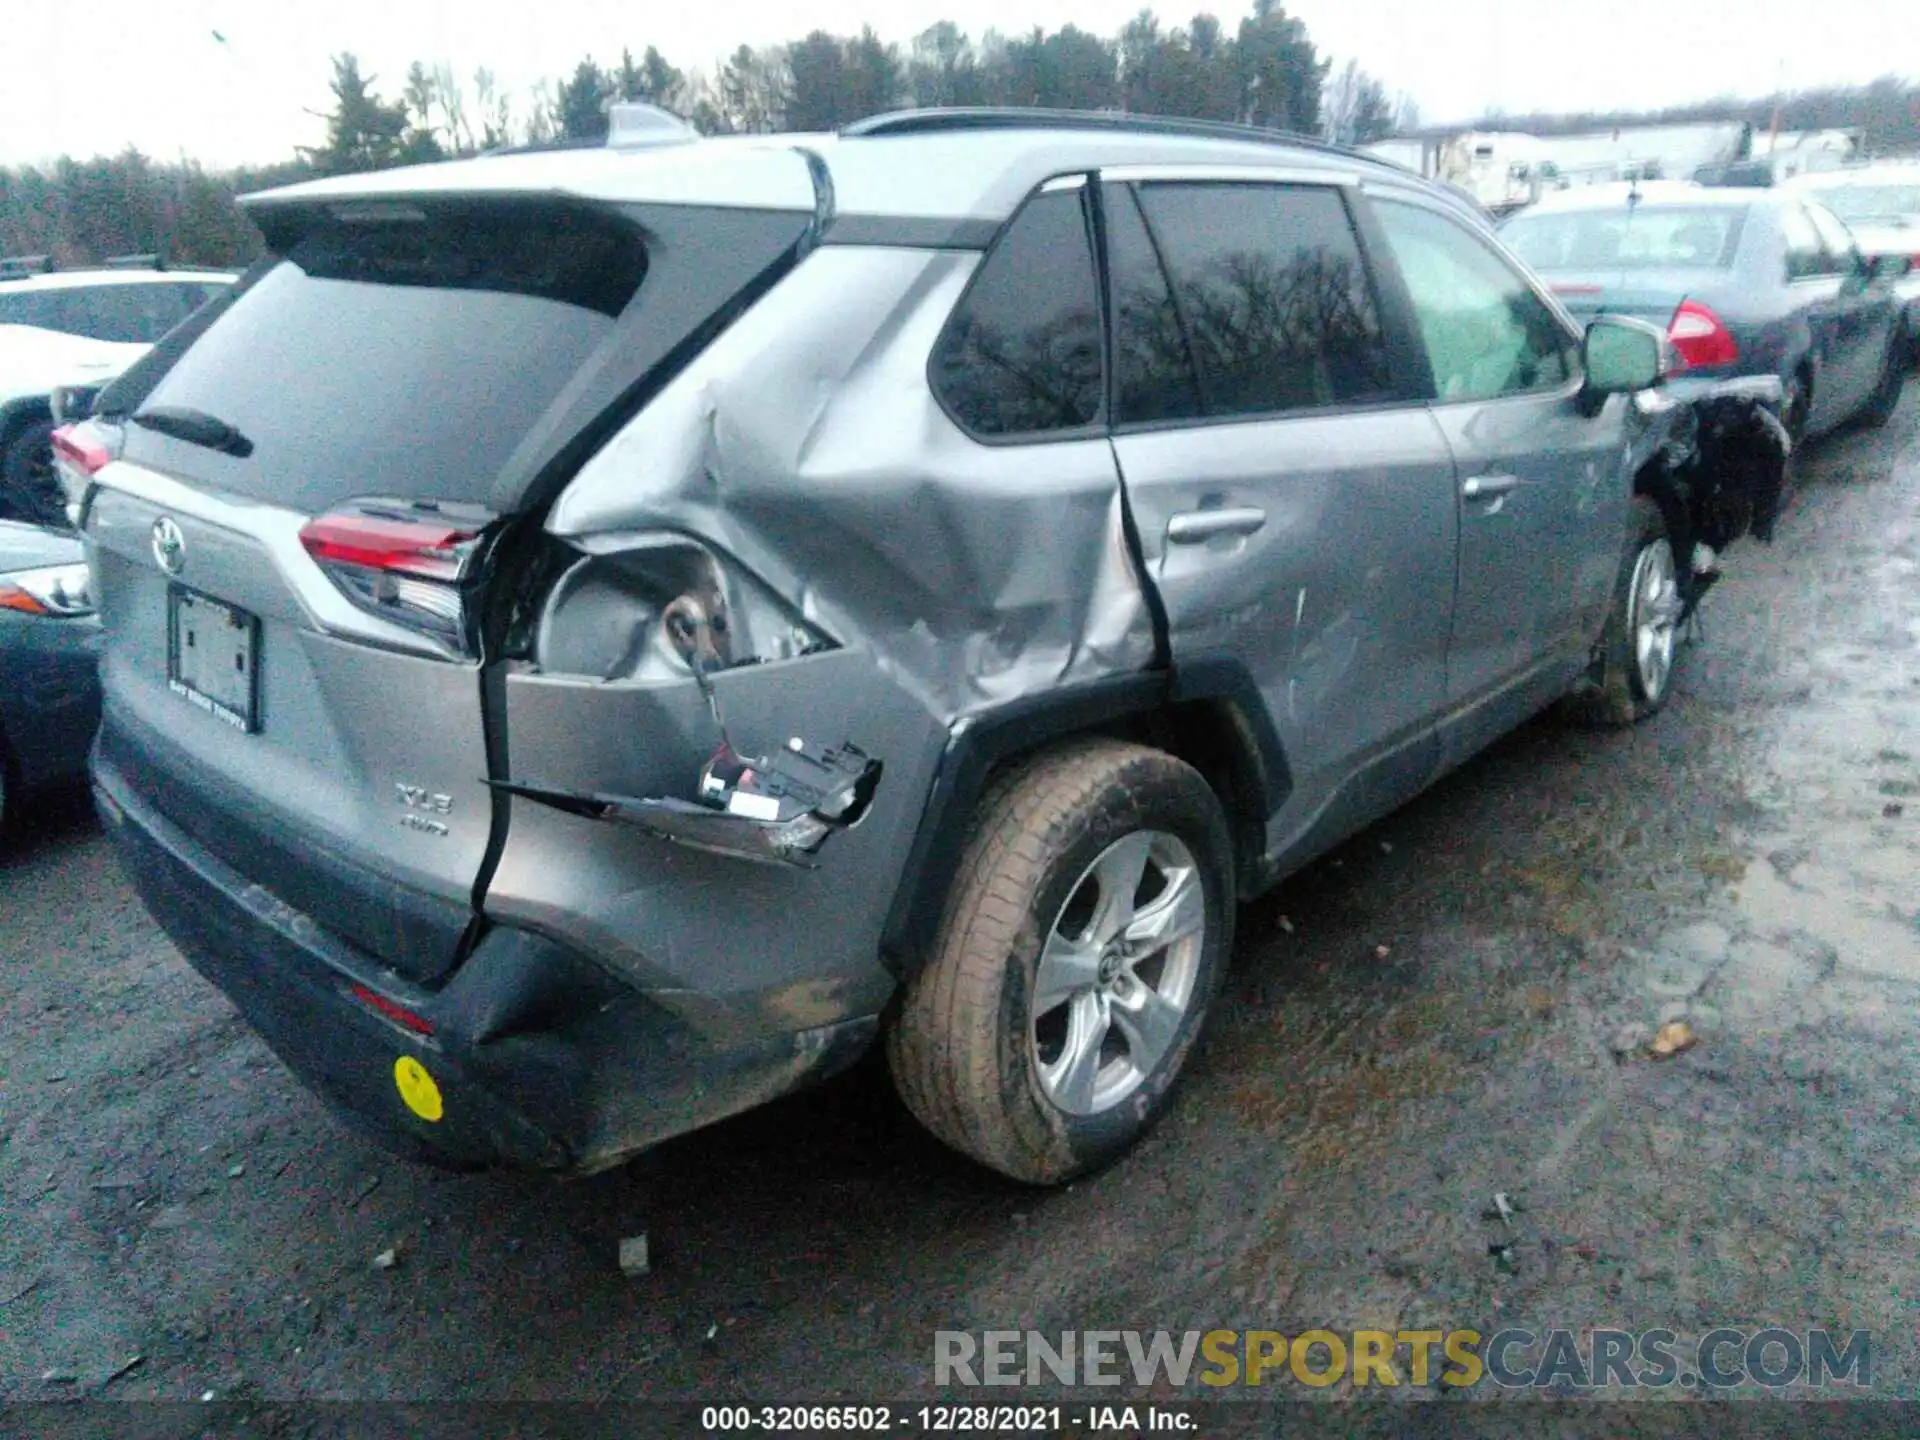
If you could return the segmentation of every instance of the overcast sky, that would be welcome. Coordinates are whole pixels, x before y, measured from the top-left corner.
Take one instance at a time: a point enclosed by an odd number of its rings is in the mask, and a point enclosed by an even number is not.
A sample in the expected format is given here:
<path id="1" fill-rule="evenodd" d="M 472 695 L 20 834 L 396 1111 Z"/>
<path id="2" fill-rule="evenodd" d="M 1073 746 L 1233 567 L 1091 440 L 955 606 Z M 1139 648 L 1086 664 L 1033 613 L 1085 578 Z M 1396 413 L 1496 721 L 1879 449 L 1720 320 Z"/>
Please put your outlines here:
<path id="1" fill-rule="evenodd" d="M 214 165 L 278 160 L 319 139 L 331 53 L 350 49 L 392 97 L 410 61 L 449 61 L 461 77 L 487 65 L 515 96 L 537 80 L 567 72 L 584 53 L 610 64 L 625 43 L 639 53 L 651 42 L 681 68 L 708 67 L 739 43 L 776 43 L 818 28 L 847 34 L 870 22 L 886 39 L 903 41 L 937 19 L 951 18 L 973 35 L 1071 23 L 1110 36 L 1140 7 L 1140 0 L 709 0 L 682 10 L 602 0 L 324 0 L 89 0 L 67 5 L 0 0 L 24 10 L 0 49 L 0 164 L 116 152 L 132 143 L 156 159 L 188 155 Z M 1415 98 L 1428 122 L 1472 118 L 1493 105 L 1514 113 L 1538 109 L 1645 108 L 1731 92 L 1749 95 L 1920 71 L 1920 0 L 1409 0 L 1287 0 L 1325 55 L 1349 58 Z M 1248 6 L 1223 4 L 1215 10 L 1231 31 Z M 1186 23 L 1186 2 L 1159 12 L 1168 25 Z"/>

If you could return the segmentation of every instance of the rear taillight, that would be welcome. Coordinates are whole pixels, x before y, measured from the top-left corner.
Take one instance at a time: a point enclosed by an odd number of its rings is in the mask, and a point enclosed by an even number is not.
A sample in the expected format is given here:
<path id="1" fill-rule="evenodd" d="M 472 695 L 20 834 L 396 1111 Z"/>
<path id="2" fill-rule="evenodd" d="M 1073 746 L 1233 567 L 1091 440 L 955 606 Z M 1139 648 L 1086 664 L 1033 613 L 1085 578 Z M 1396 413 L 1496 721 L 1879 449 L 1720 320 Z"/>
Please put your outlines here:
<path id="1" fill-rule="evenodd" d="M 56 428 L 51 437 L 55 477 L 69 522 L 77 529 L 81 524 L 87 497 L 95 475 L 117 457 L 118 427 L 106 427 L 83 420 Z"/>
<path id="2" fill-rule="evenodd" d="M 70 467 L 82 477 L 90 477 L 106 466 L 113 457 L 109 448 L 99 436 L 80 424 L 63 426 L 54 431 L 51 440 L 56 461 Z"/>
<path id="3" fill-rule="evenodd" d="M 492 516 L 478 507 L 362 500 L 311 520 L 300 532 L 301 544 L 336 586 L 362 610 L 438 639 L 456 651 L 465 652 L 468 639 L 468 599 Z"/>
<path id="4" fill-rule="evenodd" d="M 1731 333 L 1713 310 L 1697 301 L 1685 300 L 1679 305 L 1670 322 L 1668 334 L 1676 352 L 1687 367 L 1713 368 L 1734 364 L 1739 358 L 1738 347 Z"/>

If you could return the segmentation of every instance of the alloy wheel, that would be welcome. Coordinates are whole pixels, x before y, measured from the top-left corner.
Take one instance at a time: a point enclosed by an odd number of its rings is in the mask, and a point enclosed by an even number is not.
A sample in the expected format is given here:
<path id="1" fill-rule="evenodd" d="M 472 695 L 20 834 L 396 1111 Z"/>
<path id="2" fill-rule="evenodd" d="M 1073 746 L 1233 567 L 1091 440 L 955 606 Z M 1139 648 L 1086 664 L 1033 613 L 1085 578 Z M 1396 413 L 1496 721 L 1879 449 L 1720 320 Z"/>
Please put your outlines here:
<path id="1" fill-rule="evenodd" d="M 1037 965 L 1031 1009 L 1031 1040 L 1042 1092 L 1060 1110 L 1083 1116 L 1105 1112 L 1127 1099 L 1151 1076 L 1177 1040 L 1192 1001 L 1206 937 L 1206 899 L 1201 869 L 1184 841 L 1162 831 L 1136 831 L 1109 845 L 1082 873 L 1048 933 Z"/>

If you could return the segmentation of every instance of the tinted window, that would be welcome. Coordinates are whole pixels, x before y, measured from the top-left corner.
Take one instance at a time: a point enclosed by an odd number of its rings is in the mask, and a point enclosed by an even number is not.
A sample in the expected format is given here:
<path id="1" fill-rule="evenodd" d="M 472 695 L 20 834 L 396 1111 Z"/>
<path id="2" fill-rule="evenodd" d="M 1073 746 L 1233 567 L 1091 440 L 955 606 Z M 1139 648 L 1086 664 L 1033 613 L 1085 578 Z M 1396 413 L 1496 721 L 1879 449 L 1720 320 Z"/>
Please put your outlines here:
<path id="1" fill-rule="evenodd" d="M 104 341 L 151 344 L 199 306 L 204 292 L 201 286 L 171 283 L 123 284 L 61 287 L 0 297 L 0 323 L 29 325 Z"/>
<path id="2" fill-rule="evenodd" d="M 1167 184 L 1142 187 L 1139 199 L 1169 273 L 1197 366 L 1205 410 L 1216 415 L 1274 413 L 1387 398 L 1392 394 L 1387 354 L 1379 316 L 1343 200 L 1332 188 L 1253 184 Z"/>
<path id="3" fill-rule="evenodd" d="M 932 372 L 935 389 L 962 425 L 975 433 L 998 436 L 1077 429 L 1098 418 L 1102 393 L 1101 333 L 1093 258 L 1082 192 L 1076 189 L 1037 196 L 1021 210 L 984 263 L 935 347 Z"/>
<path id="4" fill-rule="evenodd" d="M 1120 423 L 1189 418 L 1202 413 L 1188 340 L 1158 258 L 1130 188 L 1112 191 L 1108 248 L 1115 312 L 1117 418 Z"/>
<path id="5" fill-rule="evenodd" d="M 1857 246 L 1851 231 L 1820 205 L 1810 204 L 1807 208 L 1807 213 L 1821 239 L 1832 272 L 1847 273 L 1858 266 Z"/>
<path id="6" fill-rule="evenodd" d="M 1379 200 L 1375 206 L 1391 250 L 1406 283 L 1432 368 L 1437 397 L 1443 401 L 1477 400 L 1565 385 L 1578 374 L 1577 343 L 1522 277 L 1496 250 L 1448 218 L 1414 205 Z"/>
<path id="7" fill-rule="evenodd" d="M 1697 207 L 1646 205 L 1587 211 L 1522 213 L 1500 227 L 1501 240 L 1535 270 L 1570 270 L 1728 267 L 1733 263 L 1746 210 L 1738 207 Z"/>
<path id="8" fill-rule="evenodd" d="M 1830 273 L 1831 268 L 1817 231 L 1803 208 L 1796 204 L 1786 204 L 1778 212 L 1779 224 L 1785 244 L 1787 277 L 1792 280 Z"/>
<path id="9" fill-rule="evenodd" d="M 312 513 L 357 495 L 470 500 L 485 496 L 515 450 L 609 334 L 640 282 L 647 262 L 637 231 L 619 217 L 568 209 L 451 207 L 410 211 L 411 218 L 332 224 L 293 242 L 279 262 L 219 316 L 158 381 L 143 403 L 201 410 L 237 428 L 255 447 L 245 460 L 196 449 L 138 427 L 129 429 L 129 457 L 146 449 L 227 489 Z"/>
<path id="10" fill-rule="evenodd" d="M 0 324 L 28 326 L 59 330 L 63 327 L 57 322 L 62 318 L 53 302 L 53 293 L 42 291 L 0 294 Z"/>

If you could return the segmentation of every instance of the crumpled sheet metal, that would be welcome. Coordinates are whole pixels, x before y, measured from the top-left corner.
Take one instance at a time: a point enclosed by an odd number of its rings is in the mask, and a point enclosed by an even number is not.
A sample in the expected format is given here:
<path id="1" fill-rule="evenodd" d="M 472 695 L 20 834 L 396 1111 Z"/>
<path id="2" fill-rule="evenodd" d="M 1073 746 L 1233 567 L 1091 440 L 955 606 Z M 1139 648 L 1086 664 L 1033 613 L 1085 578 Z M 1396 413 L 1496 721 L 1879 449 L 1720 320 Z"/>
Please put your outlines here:
<path id="1" fill-rule="evenodd" d="M 922 378 L 932 344 L 980 257 L 971 253 L 826 246 L 812 255 L 678 377 L 576 477 L 550 513 L 547 529 L 590 550 L 609 548 L 637 530 L 688 530 L 729 552 L 840 644 L 864 646 L 933 715 L 948 721 L 1020 697 L 1147 666 L 1155 654 L 1150 612 L 1124 536 L 1122 494 L 1110 445 L 1102 437 L 998 448 L 969 439 L 939 409 Z"/>
<path id="2" fill-rule="evenodd" d="M 1687 515 L 1686 538 L 1703 540 L 1718 549 L 1748 534 L 1766 543 L 1790 497 L 1788 481 L 1792 442 L 1780 416 L 1785 390 L 1776 376 L 1751 376 L 1686 386 L 1679 394 L 1653 389 L 1634 396 L 1627 461 L 1628 473 L 1637 474 L 1657 458 L 1676 502 Z"/>

